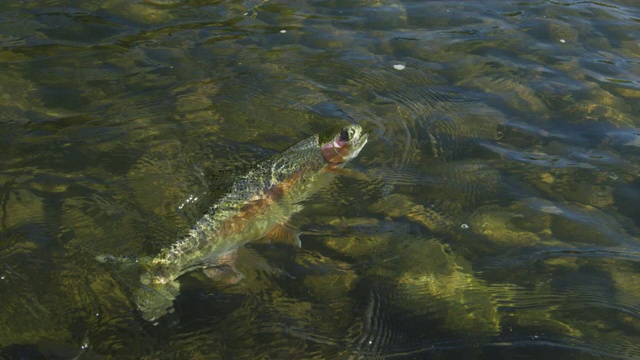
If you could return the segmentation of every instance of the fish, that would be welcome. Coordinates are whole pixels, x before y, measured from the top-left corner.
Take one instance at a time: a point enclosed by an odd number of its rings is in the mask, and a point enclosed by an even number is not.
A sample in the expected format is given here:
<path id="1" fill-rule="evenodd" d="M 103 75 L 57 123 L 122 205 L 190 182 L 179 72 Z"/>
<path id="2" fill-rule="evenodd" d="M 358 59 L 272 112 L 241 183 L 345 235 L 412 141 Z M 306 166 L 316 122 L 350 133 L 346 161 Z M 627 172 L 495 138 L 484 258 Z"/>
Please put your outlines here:
<path id="1" fill-rule="evenodd" d="M 359 155 L 368 140 L 368 136 L 359 125 L 350 124 L 336 131 L 324 140 L 316 134 L 263 161 L 256 164 L 233 182 L 227 193 L 216 201 L 182 238 L 160 251 L 158 255 L 144 262 L 140 276 L 140 284 L 132 297 L 145 320 L 153 321 L 172 311 L 173 302 L 180 292 L 179 277 L 191 271 L 201 270 L 210 278 L 230 284 L 239 283 L 243 276 L 234 266 L 238 249 L 246 243 L 277 234 L 293 234 L 285 225 L 292 215 L 302 210 L 304 202 L 312 195 L 329 184 L 334 177 L 342 172 L 342 166 Z M 292 237 L 299 243 L 297 235 Z"/>

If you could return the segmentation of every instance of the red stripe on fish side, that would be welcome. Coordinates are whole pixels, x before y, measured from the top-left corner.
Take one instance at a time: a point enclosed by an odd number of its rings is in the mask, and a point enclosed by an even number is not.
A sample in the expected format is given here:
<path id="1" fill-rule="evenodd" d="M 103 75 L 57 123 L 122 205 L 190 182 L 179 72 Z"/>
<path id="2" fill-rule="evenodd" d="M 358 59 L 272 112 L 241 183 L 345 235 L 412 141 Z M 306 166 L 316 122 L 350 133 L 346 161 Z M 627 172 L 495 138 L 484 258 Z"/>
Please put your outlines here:
<path id="1" fill-rule="evenodd" d="M 243 232 L 249 220 L 267 211 L 272 204 L 283 197 L 286 192 L 299 181 L 304 175 L 304 170 L 300 170 L 292 174 L 289 178 L 262 192 L 261 197 L 256 199 L 245 205 L 239 210 L 237 214 L 230 218 L 220 224 L 220 230 L 218 236 L 223 237 L 235 233 Z M 278 223 L 275 221 L 273 227 Z M 271 229 L 269 227 L 265 232 Z M 250 241 L 256 239 L 247 239 Z"/>

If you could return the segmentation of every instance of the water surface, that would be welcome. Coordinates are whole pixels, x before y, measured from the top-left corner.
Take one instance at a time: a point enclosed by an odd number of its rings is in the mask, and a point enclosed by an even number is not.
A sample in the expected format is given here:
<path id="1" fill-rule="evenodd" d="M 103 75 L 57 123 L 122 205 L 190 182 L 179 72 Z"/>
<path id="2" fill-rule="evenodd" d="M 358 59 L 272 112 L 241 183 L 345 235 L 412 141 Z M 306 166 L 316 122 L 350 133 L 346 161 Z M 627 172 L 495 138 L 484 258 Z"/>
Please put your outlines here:
<path id="1" fill-rule="evenodd" d="M 640 119 L 640 7 L 633 1 L 312 1 L 51 0 L 38 2 L 3 1 L 0 5 L 0 173 L 0 358 L 426 358 L 525 358 L 640 359 Z M 310 200 L 290 222 L 301 231 L 302 248 L 281 244 L 250 244 L 240 250 L 238 265 L 246 278 L 234 287 L 212 282 L 197 271 L 183 276 L 173 313 L 152 324 L 142 319 L 131 298 L 135 278 L 93 259 L 100 254 L 136 257 L 151 256 L 178 239 L 242 169 L 309 136 L 347 123 L 358 123 L 371 132 L 367 146 L 349 168 L 367 176 L 341 177 Z"/>

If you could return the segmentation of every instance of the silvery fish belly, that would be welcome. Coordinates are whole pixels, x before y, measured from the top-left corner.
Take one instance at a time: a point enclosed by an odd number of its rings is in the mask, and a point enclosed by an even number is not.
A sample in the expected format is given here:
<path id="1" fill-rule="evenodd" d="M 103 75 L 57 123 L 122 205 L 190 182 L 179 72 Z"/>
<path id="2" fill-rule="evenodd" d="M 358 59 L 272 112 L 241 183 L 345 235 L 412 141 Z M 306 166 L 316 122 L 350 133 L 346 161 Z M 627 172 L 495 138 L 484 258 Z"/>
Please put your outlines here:
<path id="1" fill-rule="evenodd" d="M 135 291 L 134 299 L 145 320 L 154 320 L 170 311 L 173 301 L 179 292 L 178 277 L 187 272 L 202 269 L 209 277 L 233 284 L 241 280 L 242 275 L 234 269 L 236 250 L 245 243 L 258 239 L 273 231 L 300 209 L 304 200 L 331 181 L 340 167 L 357 156 L 368 140 L 359 125 L 350 125 L 343 128 L 326 142 L 321 143 L 319 136 L 315 135 L 289 148 L 283 152 L 255 166 L 235 181 L 228 193 L 216 202 L 190 230 L 188 235 L 161 251 L 159 255 L 144 264 L 144 269 L 140 278 L 141 286 Z"/>

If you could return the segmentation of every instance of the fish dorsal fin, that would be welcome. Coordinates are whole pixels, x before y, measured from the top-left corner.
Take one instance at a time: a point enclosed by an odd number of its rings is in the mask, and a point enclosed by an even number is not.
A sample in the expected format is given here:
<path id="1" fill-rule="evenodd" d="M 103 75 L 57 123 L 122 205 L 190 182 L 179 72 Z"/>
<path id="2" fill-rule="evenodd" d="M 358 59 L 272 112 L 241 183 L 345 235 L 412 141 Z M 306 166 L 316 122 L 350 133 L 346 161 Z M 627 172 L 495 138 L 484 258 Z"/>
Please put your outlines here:
<path id="1" fill-rule="evenodd" d="M 320 135 L 316 134 L 290 147 L 283 152 L 283 153 L 294 152 L 305 150 L 314 149 L 318 148 L 319 150 L 319 136 Z"/>

